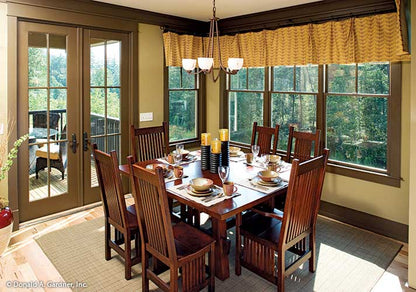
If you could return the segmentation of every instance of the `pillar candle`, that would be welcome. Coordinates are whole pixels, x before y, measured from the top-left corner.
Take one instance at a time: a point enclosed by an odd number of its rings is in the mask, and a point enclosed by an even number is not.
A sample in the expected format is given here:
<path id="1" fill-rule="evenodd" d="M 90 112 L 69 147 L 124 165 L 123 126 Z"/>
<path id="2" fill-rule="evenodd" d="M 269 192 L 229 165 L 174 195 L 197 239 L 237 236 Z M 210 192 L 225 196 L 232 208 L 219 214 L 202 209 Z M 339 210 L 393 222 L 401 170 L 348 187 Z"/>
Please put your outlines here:
<path id="1" fill-rule="evenodd" d="M 227 129 L 221 129 L 219 130 L 220 140 L 223 141 L 229 141 L 229 130 Z"/>
<path id="2" fill-rule="evenodd" d="M 201 136 L 201 145 L 204 146 L 209 146 L 211 143 L 211 133 L 202 133 Z"/>
<path id="3" fill-rule="evenodd" d="M 221 153 L 221 141 L 217 140 L 219 139 L 214 139 L 213 141 L 212 139 L 211 145 L 211 149 L 212 153 Z"/>

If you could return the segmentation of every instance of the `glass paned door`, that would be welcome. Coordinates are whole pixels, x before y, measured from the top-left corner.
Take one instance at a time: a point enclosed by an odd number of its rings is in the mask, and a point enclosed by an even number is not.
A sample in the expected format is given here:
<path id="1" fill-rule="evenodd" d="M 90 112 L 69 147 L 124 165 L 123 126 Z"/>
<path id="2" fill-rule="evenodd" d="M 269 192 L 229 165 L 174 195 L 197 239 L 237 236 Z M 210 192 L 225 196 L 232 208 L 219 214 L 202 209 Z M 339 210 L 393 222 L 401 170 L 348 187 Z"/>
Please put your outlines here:
<path id="1" fill-rule="evenodd" d="M 128 125 L 127 118 L 129 114 L 127 103 L 128 99 L 127 83 L 128 77 L 128 35 L 121 33 L 117 33 L 89 30 L 84 31 L 85 44 L 84 51 L 85 56 L 84 73 L 84 84 L 89 84 L 84 89 L 84 131 L 85 143 L 84 168 L 85 172 L 84 179 L 84 203 L 90 203 L 100 200 L 98 185 L 93 157 L 89 145 L 96 142 L 98 149 L 105 152 L 116 151 L 120 162 L 126 162 L 125 158 L 128 154 Z"/>
<path id="2" fill-rule="evenodd" d="M 29 140 L 27 146 L 23 146 L 22 152 L 19 158 L 19 176 L 21 180 L 25 178 L 26 182 L 19 183 L 19 198 L 20 220 L 23 221 L 71 208 L 76 207 L 79 200 L 79 178 L 76 174 L 80 164 L 79 155 L 69 150 L 71 136 L 76 138 L 79 127 L 76 94 L 78 86 L 77 79 L 69 76 L 76 76 L 76 65 L 68 60 L 78 60 L 76 41 L 77 29 L 64 27 L 23 22 L 19 22 L 19 84 L 18 101 L 19 118 L 18 128 L 19 136 L 29 132 Z"/>

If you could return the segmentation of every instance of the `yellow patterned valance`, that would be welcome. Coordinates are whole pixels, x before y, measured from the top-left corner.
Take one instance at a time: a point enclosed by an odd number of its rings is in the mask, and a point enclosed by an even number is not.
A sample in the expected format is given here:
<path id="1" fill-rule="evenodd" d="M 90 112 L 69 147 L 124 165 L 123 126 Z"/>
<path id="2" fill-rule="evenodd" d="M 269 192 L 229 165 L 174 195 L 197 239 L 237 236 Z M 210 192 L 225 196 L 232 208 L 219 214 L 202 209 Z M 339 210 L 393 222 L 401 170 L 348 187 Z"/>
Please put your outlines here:
<path id="1" fill-rule="evenodd" d="M 319 24 L 312 24 L 282 28 L 274 30 L 266 30 L 259 32 L 252 32 L 220 37 L 221 49 L 221 56 L 224 63 L 230 57 L 244 57 L 244 67 L 256 67 L 286 65 L 325 64 L 338 63 L 342 64 L 384 61 L 397 61 L 410 60 L 410 55 L 406 52 L 406 48 L 403 44 L 400 21 L 397 13 L 389 13 L 358 18 L 354 18 L 338 21 L 331 21 Z M 181 66 L 181 58 L 196 58 L 204 55 L 204 47 L 206 48 L 207 38 L 188 35 L 180 35 L 171 32 L 163 33 L 166 62 L 166 66 Z M 214 52 L 214 64 L 218 67 L 218 52 Z"/>

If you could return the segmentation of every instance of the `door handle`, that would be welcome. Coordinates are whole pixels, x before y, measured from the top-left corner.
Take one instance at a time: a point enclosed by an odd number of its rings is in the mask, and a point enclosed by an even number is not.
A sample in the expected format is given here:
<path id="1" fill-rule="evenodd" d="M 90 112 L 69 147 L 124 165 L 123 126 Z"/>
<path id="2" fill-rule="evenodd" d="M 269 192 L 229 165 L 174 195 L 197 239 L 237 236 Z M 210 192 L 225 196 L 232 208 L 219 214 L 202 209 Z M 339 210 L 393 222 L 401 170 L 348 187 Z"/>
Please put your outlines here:
<path id="1" fill-rule="evenodd" d="M 89 133 L 85 132 L 83 134 L 83 151 L 87 151 L 89 150 L 89 146 L 91 143 L 89 139 L 88 138 L 88 134 Z"/>
<path id="2" fill-rule="evenodd" d="M 75 132 L 74 134 L 73 132 L 71 140 L 70 145 L 72 149 L 72 152 L 75 154 L 77 150 L 78 143 L 77 140 Z"/>

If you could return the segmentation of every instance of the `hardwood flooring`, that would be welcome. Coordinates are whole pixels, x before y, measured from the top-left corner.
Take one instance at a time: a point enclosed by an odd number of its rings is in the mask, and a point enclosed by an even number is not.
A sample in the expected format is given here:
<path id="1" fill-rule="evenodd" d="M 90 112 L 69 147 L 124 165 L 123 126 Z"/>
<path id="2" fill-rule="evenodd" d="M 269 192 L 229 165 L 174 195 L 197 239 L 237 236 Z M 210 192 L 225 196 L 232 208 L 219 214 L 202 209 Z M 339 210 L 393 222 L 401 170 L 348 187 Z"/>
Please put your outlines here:
<path id="1" fill-rule="evenodd" d="M 82 211 L 29 226 L 24 226 L 20 230 L 13 233 L 11 242 L 9 247 L 0 259 L 0 291 L 72 291 L 69 289 L 36 288 L 28 289 L 6 289 L 6 281 L 15 281 L 22 282 L 35 281 L 31 283 L 39 283 L 36 281 L 42 281 L 45 285 L 49 282 L 63 282 L 64 280 L 34 240 L 37 236 L 103 216 L 103 210 L 101 206 Z M 406 286 L 407 280 L 408 245 L 403 243 L 403 247 L 373 289 L 374 292 L 387 291 L 391 292 L 398 291 L 416 291 Z M 129 204 L 133 203 L 131 198 L 127 200 Z"/>

